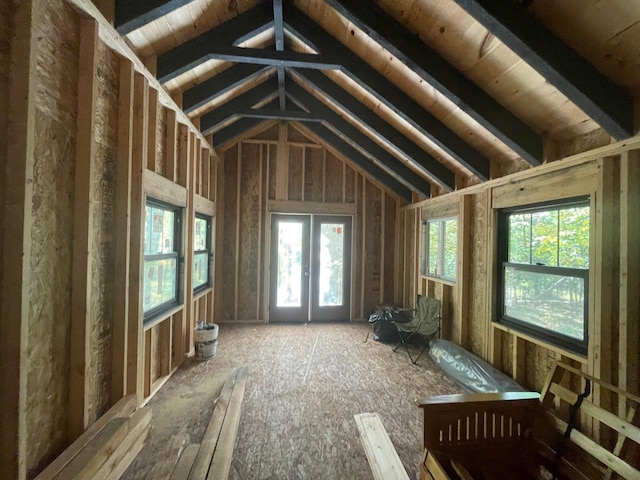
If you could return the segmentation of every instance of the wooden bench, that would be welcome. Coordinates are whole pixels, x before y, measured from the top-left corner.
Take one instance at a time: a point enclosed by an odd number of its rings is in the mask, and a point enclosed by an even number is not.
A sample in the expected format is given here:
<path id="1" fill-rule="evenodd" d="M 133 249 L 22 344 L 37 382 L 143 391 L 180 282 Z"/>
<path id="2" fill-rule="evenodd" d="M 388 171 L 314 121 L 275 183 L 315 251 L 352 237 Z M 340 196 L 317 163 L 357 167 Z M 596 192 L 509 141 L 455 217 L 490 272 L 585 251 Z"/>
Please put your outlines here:
<path id="1" fill-rule="evenodd" d="M 640 431 L 638 427 L 637 408 L 640 398 L 594 378 L 568 365 L 556 363 L 552 369 L 541 394 L 531 393 L 479 394 L 438 396 L 419 403 L 424 415 L 423 459 L 421 465 L 421 480 L 462 479 L 600 479 L 607 480 L 620 478 L 640 480 Z M 619 406 L 625 412 L 622 418 L 591 402 L 594 391 L 612 405 Z M 572 391 L 571 386 L 582 393 Z"/>

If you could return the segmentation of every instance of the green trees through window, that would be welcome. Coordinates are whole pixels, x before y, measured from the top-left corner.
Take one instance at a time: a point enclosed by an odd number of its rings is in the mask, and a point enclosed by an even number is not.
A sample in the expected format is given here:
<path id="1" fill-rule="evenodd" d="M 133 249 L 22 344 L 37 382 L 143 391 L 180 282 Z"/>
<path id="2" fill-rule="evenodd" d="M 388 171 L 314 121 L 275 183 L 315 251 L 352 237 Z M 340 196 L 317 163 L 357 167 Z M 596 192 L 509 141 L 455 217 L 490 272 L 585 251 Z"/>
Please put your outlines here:
<path id="1" fill-rule="evenodd" d="M 441 278 L 452 281 L 456 281 L 457 257 L 457 218 L 446 218 L 423 221 L 421 259 L 421 274 L 423 275 Z"/>
<path id="2" fill-rule="evenodd" d="M 587 303 L 589 256 L 590 209 L 585 200 L 549 206 L 530 207 L 500 212 L 500 237 L 499 254 L 501 261 L 499 278 L 501 297 L 499 321 L 525 330 L 576 352 L 585 353 L 587 344 Z"/>
<path id="3" fill-rule="evenodd" d="M 179 233 L 180 211 L 177 207 L 173 207 L 154 200 L 148 200 L 145 209 L 144 254 L 144 274 L 143 307 L 146 321 L 162 311 L 178 303 L 178 254 L 180 237 Z"/>

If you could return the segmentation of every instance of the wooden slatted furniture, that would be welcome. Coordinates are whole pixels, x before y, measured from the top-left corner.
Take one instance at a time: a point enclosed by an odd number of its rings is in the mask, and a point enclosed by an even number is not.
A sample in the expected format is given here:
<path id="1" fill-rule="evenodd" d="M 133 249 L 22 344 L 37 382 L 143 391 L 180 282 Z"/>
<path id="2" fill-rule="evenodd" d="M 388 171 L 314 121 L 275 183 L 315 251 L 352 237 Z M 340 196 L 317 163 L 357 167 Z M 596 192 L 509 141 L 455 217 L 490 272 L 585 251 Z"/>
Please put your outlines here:
<path id="1" fill-rule="evenodd" d="M 433 397 L 419 404 L 424 413 L 424 449 L 420 480 L 463 479 L 577 479 L 640 479 L 640 433 L 637 410 L 640 398 L 594 378 L 568 365 L 556 362 L 541 393 L 517 393 L 454 395 Z M 593 403 L 593 394 L 624 411 L 623 418 Z"/>

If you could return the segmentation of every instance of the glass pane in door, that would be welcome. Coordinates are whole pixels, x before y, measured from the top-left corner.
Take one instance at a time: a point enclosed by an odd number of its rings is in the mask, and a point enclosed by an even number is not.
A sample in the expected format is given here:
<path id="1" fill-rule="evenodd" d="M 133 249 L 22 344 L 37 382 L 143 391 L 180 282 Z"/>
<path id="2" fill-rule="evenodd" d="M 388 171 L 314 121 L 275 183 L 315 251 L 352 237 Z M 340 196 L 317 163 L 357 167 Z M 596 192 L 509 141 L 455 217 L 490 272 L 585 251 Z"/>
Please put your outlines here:
<path id="1" fill-rule="evenodd" d="M 279 222 L 278 225 L 277 298 L 276 303 L 277 307 L 300 307 L 302 304 L 302 288 L 301 283 L 303 247 L 303 224 L 298 222 Z"/>
<path id="2" fill-rule="evenodd" d="M 344 257 L 343 253 L 344 245 L 344 225 L 341 223 L 322 223 L 320 228 L 319 277 L 319 296 L 318 300 L 320 306 L 335 306 L 343 304 L 343 281 Z"/>

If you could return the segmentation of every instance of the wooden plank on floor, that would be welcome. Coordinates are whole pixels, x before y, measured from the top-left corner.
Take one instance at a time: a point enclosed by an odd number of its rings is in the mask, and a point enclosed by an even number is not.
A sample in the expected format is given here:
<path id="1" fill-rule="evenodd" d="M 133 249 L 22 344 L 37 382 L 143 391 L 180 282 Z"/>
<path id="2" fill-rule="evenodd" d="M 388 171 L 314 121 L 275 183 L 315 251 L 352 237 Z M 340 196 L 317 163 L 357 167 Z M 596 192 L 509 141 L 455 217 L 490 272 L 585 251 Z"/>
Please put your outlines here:
<path id="1" fill-rule="evenodd" d="M 60 474 L 56 476 L 56 480 L 69 479 L 92 479 L 109 458 L 119 444 L 124 441 L 128 432 L 129 418 L 114 418 L 98 433 L 66 467 Z"/>
<path id="2" fill-rule="evenodd" d="M 92 478 L 92 480 L 105 480 L 117 478 L 113 473 L 119 470 L 126 470 L 136 456 L 132 457 L 128 454 L 136 445 L 143 436 L 145 440 L 150 428 L 152 413 L 151 407 L 145 407 L 135 412 L 129 420 L 128 432 L 126 437 L 116 448 L 105 463 L 100 468 Z M 143 439 L 142 444 L 145 444 Z"/>
<path id="3" fill-rule="evenodd" d="M 168 443 L 166 450 L 157 457 L 151 470 L 147 477 L 151 479 L 166 479 L 170 477 L 179 460 L 183 451 L 189 440 L 189 436 L 186 432 L 184 428 L 175 435 L 171 435 L 171 439 Z"/>
<path id="4" fill-rule="evenodd" d="M 370 466 L 375 480 L 391 480 L 395 479 L 410 480 L 378 414 L 376 413 L 363 413 L 354 416 L 360 435 L 361 440 Z"/>
<path id="5" fill-rule="evenodd" d="M 200 444 L 191 444 L 186 447 L 183 451 L 179 459 L 171 476 L 171 480 L 186 480 L 193 465 L 196 457 L 200 448 Z"/>
<path id="6" fill-rule="evenodd" d="M 69 464 L 78 454 L 112 419 L 120 417 L 127 417 L 133 413 L 137 406 L 137 399 L 135 395 L 130 395 L 121 399 L 110 409 L 95 422 L 79 437 L 61 454 L 52 462 L 38 475 L 37 480 L 48 480 L 53 478 Z"/>
<path id="7" fill-rule="evenodd" d="M 208 427 L 202 440 L 201 445 L 188 478 L 191 480 L 200 480 L 206 477 L 220 434 L 237 377 L 239 369 L 234 368 L 227 379 L 217 400 Z"/>
<path id="8" fill-rule="evenodd" d="M 213 457 L 207 480 L 220 480 L 227 479 L 231 465 L 236 438 L 240 420 L 243 398 L 248 375 L 248 371 L 246 367 L 238 369 L 237 377 L 227 410 L 225 417 L 224 422 Z"/>

